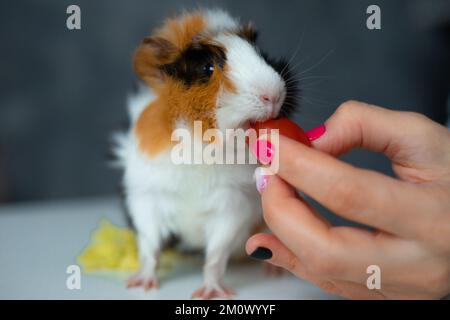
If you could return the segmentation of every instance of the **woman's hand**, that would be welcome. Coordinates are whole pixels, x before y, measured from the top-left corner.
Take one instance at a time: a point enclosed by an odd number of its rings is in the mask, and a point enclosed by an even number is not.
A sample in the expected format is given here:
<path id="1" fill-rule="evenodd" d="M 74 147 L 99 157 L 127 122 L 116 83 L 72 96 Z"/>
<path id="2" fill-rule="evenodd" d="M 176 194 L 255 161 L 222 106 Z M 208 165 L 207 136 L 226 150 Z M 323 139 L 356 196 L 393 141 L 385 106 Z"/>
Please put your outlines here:
<path id="1" fill-rule="evenodd" d="M 308 280 L 331 293 L 350 298 L 390 298 L 394 299 L 441 298 L 450 293 L 450 130 L 416 113 L 392 111 L 358 102 L 345 102 L 325 124 L 326 132 L 313 142 L 313 149 L 281 136 L 274 157 L 279 157 L 279 170 L 276 175 L 262 176 L 260 169 L 257 182 L 262 194 L 264 218 L 273 235 L 265 234 L 256 234 L 247 241 L 246 252 L 288 270 L 297 276 Z M 335 158 L 356 147 L 384 153 L 391 161 L 397 179 L 372 171 L 354 167 Z M 296 193 L 295 189 L 305 193 L 335 213 L 345 218 L 373 227 L 377 231 L 369 231 L 354 227 L 333 227 Z M 368 278 L 367 267 L 377 265 L 381 271 L 381 289 L 370 290 L 366 284 Z"/>

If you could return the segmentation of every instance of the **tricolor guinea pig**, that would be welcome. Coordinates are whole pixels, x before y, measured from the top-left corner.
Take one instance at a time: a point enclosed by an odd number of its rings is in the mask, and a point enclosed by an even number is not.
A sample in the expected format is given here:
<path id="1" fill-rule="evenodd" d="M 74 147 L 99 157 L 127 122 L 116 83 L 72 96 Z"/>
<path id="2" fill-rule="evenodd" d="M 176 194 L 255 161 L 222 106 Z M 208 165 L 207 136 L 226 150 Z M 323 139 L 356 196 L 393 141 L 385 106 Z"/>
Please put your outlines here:
<path id="1" fill-rule="evenodd" d="M 242 250 L 251 228 L 261 222 L 262 214 L 259 195 L 255 189 L 253 175 L 256 165 L 175 165 L 171 158 L 172 134 L 175 129 L 182 128 L 192 130 L 194 121 L 201 121 L 204 130 L 211 128 L 222 129 L 246 128 L 251 122 L 262 121 L 289 113 L 294 105 L 296 89 L 290 79 L 288 64 L 282 60 L 272 60 L 260 51 L 256 43 L 257 31 L 249 24 L 242 24 L 222 10 L 199 10 L 168 19 L 138 46 L 134 56 L 134 67 L 137 74 L 145 83 L 145 87 L 137 95 L 130 98 L 128 104 L 131 121 L 131 129 L 120 137 L 115 150 L 124 169 L 123 184 L 127 208 L 137 231 L 141 270 L 128 280 L 128 286 L 149 289 L 159 286 L 155 272 L 159 252 L 169 237 L 175 234 L 186 248 L 205 250 L 204 278 L 202 286 L 194 293 L 194 297 L 204 298 L 225 297 L 233 292 L 224 286 L 223 280 L 229 256 L 237 250 Z"/>

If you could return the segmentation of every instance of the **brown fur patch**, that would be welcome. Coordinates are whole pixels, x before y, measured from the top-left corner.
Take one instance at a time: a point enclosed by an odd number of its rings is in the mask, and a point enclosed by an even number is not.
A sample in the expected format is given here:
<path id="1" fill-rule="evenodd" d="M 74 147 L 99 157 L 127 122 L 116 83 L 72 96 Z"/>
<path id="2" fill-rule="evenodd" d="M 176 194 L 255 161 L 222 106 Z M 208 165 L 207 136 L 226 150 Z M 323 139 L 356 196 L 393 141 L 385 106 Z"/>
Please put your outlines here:
<path id="1" fill-rule="evenodd" d="M 167 110 L 167 105 L 158 99 L 145 108 L 137 120 L 134 130 L 135 133 L 138 138 L 139 148 L 149 156 L 152 157 L 167 149 L 171 144 L 172 122 L 169 118 L 169 114 Z"/>
<path id="2" fill-rule="evenodd" d="M 167 63 L 175 59 L 177 52 L 174 46 L 167 40 L 159 37 L 147 37 L 135 52 L 134 57 L 134 68 L 138 76 L 143 80 L 151 87 L 155 88 L 163 82 L 164 76 L 159 67 L 162 64 Z"/>
<path id="3" fill-rule="evenodd" d="M 155 35 L 165 39 L 172 43 L 180 51 L 187 47 L 192 41 L 194 37 L 201 33 L 206 28 L 206 23 L 204 19 L 201 14 L 197 13 L 186 15 L 179 18 L 173 18 L 166 20 L 164 27 L 156 31 Z"/>

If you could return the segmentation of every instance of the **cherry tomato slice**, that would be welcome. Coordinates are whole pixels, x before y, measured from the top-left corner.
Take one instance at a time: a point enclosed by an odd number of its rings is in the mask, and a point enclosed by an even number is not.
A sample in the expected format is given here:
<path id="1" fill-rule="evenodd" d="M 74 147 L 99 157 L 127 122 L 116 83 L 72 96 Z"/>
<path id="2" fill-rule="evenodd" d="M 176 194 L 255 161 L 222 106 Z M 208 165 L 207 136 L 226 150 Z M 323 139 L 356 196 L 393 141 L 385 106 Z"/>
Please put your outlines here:
<path id="1" fill-rule="evenodd" d="M 254 123 L 251 127 L 257 131 L 257 135 L 259 135 L 259 129 L 279 129 L 279 134 L 289 138 L 295 140 L 308 146 L 312 146 L 308 138 L 302 128 L 301 128 L 296 124 L 292 121 L 287 118 L 280 118 L 278 119 L 270 119 L 266 121 L 262 122 L 258 122 Z"/>

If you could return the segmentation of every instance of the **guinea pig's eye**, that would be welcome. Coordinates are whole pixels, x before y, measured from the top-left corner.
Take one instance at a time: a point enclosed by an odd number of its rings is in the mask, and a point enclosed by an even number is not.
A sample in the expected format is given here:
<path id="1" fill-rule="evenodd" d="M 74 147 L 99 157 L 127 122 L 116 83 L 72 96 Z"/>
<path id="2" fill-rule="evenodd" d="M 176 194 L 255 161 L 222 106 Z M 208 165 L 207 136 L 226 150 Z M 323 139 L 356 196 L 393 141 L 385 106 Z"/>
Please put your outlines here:
<path id="1" fill-rule="evenodd" d="M 203 66 L 203 70 L 202 70 L 205 75 L 209 77 L 213 74 L 214 70 L 214 65 L 210 63 L 208 63 Z"/>

